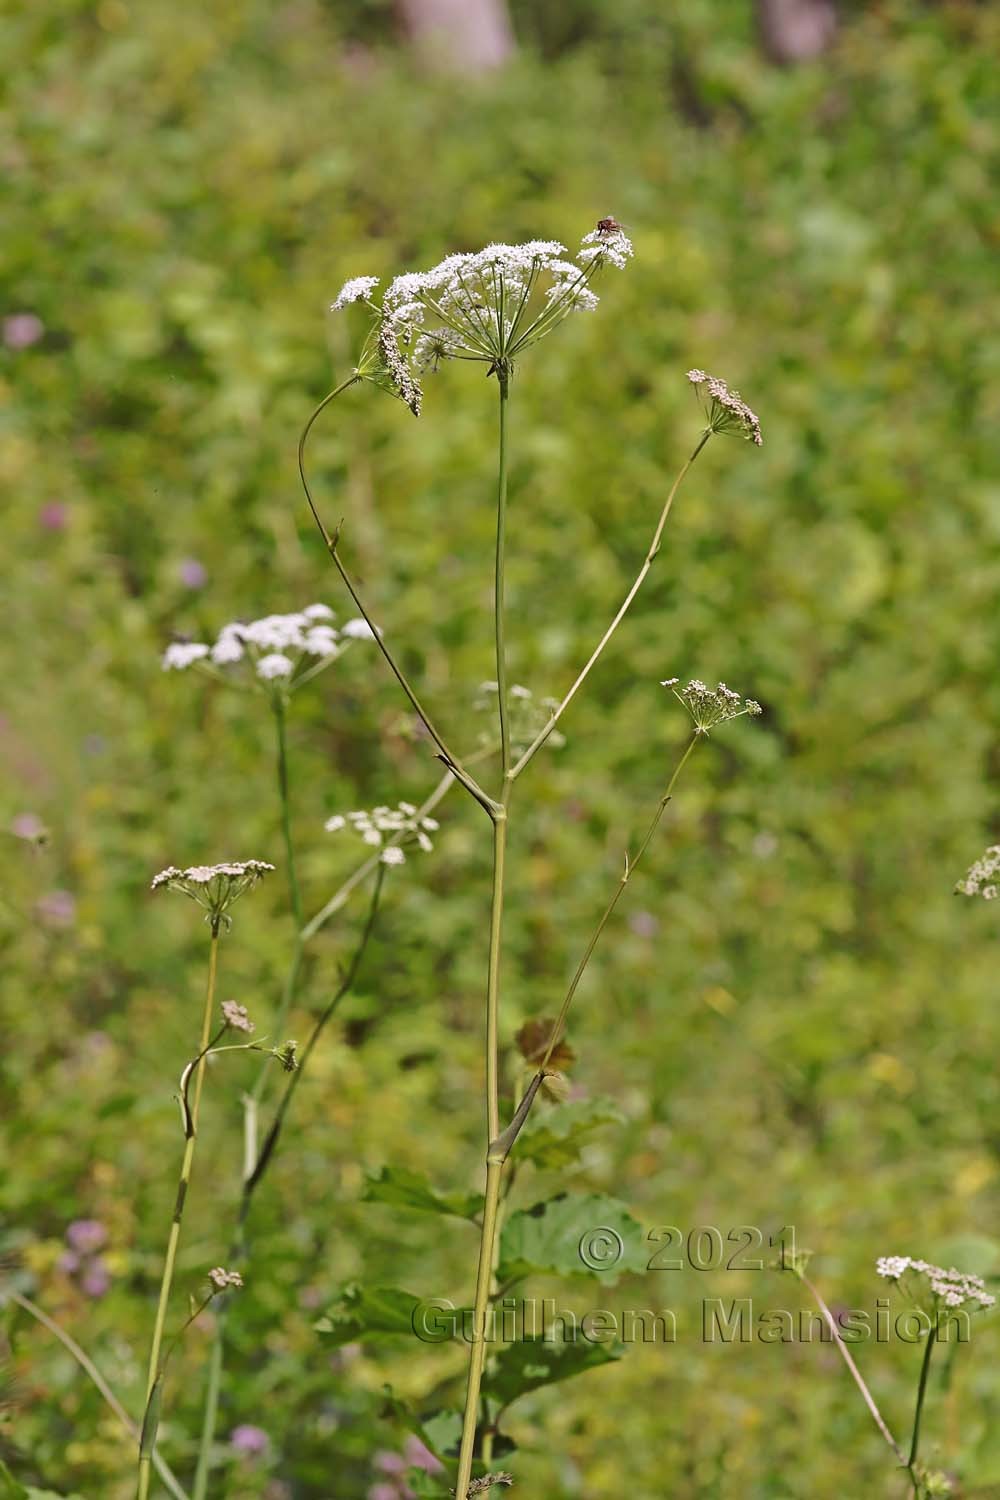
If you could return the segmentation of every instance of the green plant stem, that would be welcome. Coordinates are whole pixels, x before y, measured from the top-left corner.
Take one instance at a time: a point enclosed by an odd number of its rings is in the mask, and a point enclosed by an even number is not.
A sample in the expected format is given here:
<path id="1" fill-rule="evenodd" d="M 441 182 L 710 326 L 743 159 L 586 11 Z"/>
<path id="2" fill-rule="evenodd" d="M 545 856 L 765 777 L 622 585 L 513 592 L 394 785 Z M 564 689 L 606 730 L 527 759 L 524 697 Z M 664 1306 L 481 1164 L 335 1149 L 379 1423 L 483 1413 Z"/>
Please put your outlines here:
<path id="1" fill-rule="evenodd" d="M 298 444 L 298 464 L 300 480 L 314 520 L 343 582 L 355 605 L 373 633 L 373 638 L 415 712 L 437 747 L 440 757 L 463 786 L 488 813 L 493 813 L 493 802 L 450 750 L 424 708 L 394 655 L 387 645 L 383 635 L 377 628 L 339 556 L 338 547 L 340 527 L 331 535 L 319 515 L 308 484 L 305 469 L 305 451 L 309 435 L 317 418 L 332 401 L 361 378 L 355 374 L 330 392 L 313 411 L 305 425 Z"/>
<path id="2" fill-rule="evenodd" d="M 580 982 L 600 938 L 631 878 L 641 861 L 656 831 L 679 777 L 701 736 L 696 733 L 691 737 L 672 774 L 665 791 L 657 805 L 653 818 L 633 859 L 627 858 L 622 876 L 591 937 L 577 966 L 550 1035 L 549 1042 L 538 1071 L 543 1074 L 548 1067 L 553 1053 L 560 1039 L 567 1015 Z"/>
<path id="3" fill-rule="evenodd" d="M 298 1067 L 288 1077 L 263 1144 L 258 1152 L 255 1141 L 245 1154 L 243 1181 L 236 1226 L 230 1248 L 230 1260 L 243 1260 L 246 1247 L 246 1226 L 253 1197 L 274 1156 L 286 1116 L 310 1057 L 321 1035 L 340 1003 L 353 986 L 377 920 L 386 866 L 379 863 L 367 918 L 360 939 L 345 973 L 333 996 L 316 1020 L 300 1057 Z M 207 1377 L 197 1463 L 191 1500 L 205 1500 L 211 1467 L 211 1449 L 214 1441 L 223 1370 L 228 1298 L 220 1300 Z M 252 1095 L 247 1102 L 255 1118 L 257 1102 Z"/>
<path id="4" fill-rule="evenodd" d="M 8 1300 L 26 1312 L 56 1337 L 89 1378 L 115 1416 L 134 1439 L 139 1440 L 140 1428 L 128 1414 L 96 1366 L 79 1344 L 35 1303 L 17 1292 L 5 1292 L 0 1295 L 0 1300 Z M 152 1454 L 152 1463 L 165 1486 L 177 1500 L 188 1500 L 187 1494 L 166 1462 L 157 1452 Z"/>
<path id="5" fill-rule="evenodd" d="M 622 604 L 583 668 L 546 723 L 512 768 L 511 776 L 517 779 L 552 733 L 563 713 L 574 698 L 616 631 L 639 591 L 659 551 L 663 532 L 676 495 L 683 480 L 711 435 L 711 430 L 706 430 L 688 459 L 680 469 L 671 487 L 658 520 L 649 549 L 639 571 Z"/>
<path id="6" fill-rule="evenodd" d="M 485 1352 L 485 1319 L 493 1285 L 495 1251 L 502 1175 L 507 1150 L 500 1141 L 499 1085 L 500 1063 L 499 1040 L 499 1004 L 508 812 L 513 785 L 507 705 L 507 674 L 505 632 L 505 526 L 507 495 L 507 411 L 509 396 L 509 370 L 502 363 L 497 369 L 500 405 L 494 605 L 494 625 L 501 759 L 503 785 L 499 803 L 492 803 L 493 843 L 493 869 L 490 911 L 485 1036 L 486 1088 L 486 1183 L 475 1292 L 473 1340 L 470 1354 L 455 1500 L 465 1500 L 471 1475 Z"/>
<path id="7" fill-rule="evenodd" d="M 919 1485 L 914 1470 L 918 1455 L 921 1419 L 929 1373 L 930 1362 L 937 1333 L 936 1325 L 932 1324 L 928 1335 L 920 1372 L 909 1455 L 906 1464 L 913 1486 L 913 1496 L 919 1495 Z"/>
<path id="8" fill-rule="evenodd" d="M 144 1430 L 150 1418 L 152 1400 L 161 1374 L 160 1363 L 162 1341 L 172 1285 L 185 1203 L 191 1179 L 202 1091 L 206 1065 L 205 1053 L 208 1048 L 214 1011 L 219 935 L 219 923 L 217 919 L 212 922 L 207 985 L 199 1051 L 201 1055 L 194 1072 L 194 1088 L 173 1216 L 170 1229 L 150 1352 L 144 1421 Z M 141 1441 L 137 1485 L 137 1500 L 146 1500 L 149 1490 L 151 1457 L 155 1447 L 155 1430 L 148 1445 Z"/>
<path id="9" fill-rule="evenodd" d="M 493 1258 L 504 1157 L 488 1161 L 473 1318 L 473 1331 L 458 1469 L 454 1494 L 457 1500 L 466 1500 L 468 1487 L 471 1478 L 474 1448 L 479 1412 L 479 1401 L 486 1345 L 486 1321 L 493 1271 Z"/>
<path id="10" fill-rule="evenodd" d="M 291 830 L 291 818 L 286 730 L 286 700 L 279 690 L 274 694 L 273 707 L 276 728 L 277 768 L 282 827 L 290 902 L 297 932 L 301 931 L 304 919 Z"/>
<path id="11" fill-rule="evenodd" d="M 506 781 L 510 768 L 509 711 L 507 697 L 507 668 L 505 638 L 505 550 L 507 491 L 507 415 L 509 403 L 509 378 L 505 368 L 498 371 L 499 399 L 499 449 L 495 568 L 494 629 L 502 773 Z"/>
<path id="12" fill-rule="evenodd" d="M 895 1440 L 843 1338 L 831 1310 L 812 1281 L 801 1270 L 796 1273 L 814 1298 L 852 1377 L 867 1407 L 881 1434 L 901 1465 L 908 1466 L 902 1450 Z"/>

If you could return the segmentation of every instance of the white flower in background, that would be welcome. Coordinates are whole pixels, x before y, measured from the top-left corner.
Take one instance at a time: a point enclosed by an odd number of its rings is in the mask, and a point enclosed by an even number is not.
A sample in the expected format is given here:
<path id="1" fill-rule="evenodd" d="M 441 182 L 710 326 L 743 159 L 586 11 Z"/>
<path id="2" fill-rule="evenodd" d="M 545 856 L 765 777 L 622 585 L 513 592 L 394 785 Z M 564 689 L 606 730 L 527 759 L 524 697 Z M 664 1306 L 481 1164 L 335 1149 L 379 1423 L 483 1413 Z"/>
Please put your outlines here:
<path id="1" fill-rule="evenodd" d="M 576 262 L 565 259 L 565 246 L 556 241 L 532 240 L 519 244 L 493 243 L 478 251 L 452 254 L 427 271 L 402 273 L 388 285 L 380 308 L 370 300 L 377 278 L 357 276 L 346 282 L 332 305 L 336 310 L 362 300 L 378 314 L 354 373 L 392 392 L 419 414 L 421 393 L 411 370 L 436 369 L 442 360 L 454 358 L 485 362 L 490 370 L 508 375 L 517 356 L 558 326 L 569 313 L 594 310 L 599 300 L 589 284 L 606 264 L 623 269 L 634 252 L 630 241 L 616 220 L 606 216 L 583 240 Z"/>
<path id="2" fill-rule="evenodd" d="M 244 1283 L 242 1276 L 239 1272 L 226 1270 L 222 1267 L 216 1267 L 209 1271 L 208 1276 L 216 1290 L 223 1291 L 231 1288 L 238 1289 L 243 1287 Z"/>
<path id="3" fill-rule="evenodd" d="M 719 724 L 744 715 L 758 716 L 763 712 L 760 704 L 750 698 L 745 699 L 721 682 L 713 690 L 698 679 L 692 680 L 683 688 L 678 688 L 679 678 L 671 678 L 661 682 L 661 686 L 667 687 L 690 714 L 697 733 L 706 734 Z"/>
<path id="4" fill-rule="evenodd" d="M 516 756 L 520 756 L 544 728 L 559 704 L 557 699 L 548 696 L 536 700 L 531 690 L 522 684 L 514 683 L 508 689 L 508 725 L 512 751 Z M 474 706 L 477 711 L 496 714 L 498 690 L 497 681 L 480 682 Z M 555 729 L 545 742 L 550 748 L 559 749 L 567 743 L 562 733 Z M 496 732 L 485 730 L 478 736 L 483 745 L 495 742 Z"/>
<path id="5" fill-rule="evenodd" d="M 270 615 L 248 622 L 233 621 L 223 626 L 214 643 L 174 643 L 166 648 L 162 662 L 164 670 L 185 670 L 195 665 L 209 671 L 243 665 L 244 675 L 284 695 L 318 673 L 341 655 L 351 641 L 375 639 L 374 633 L 364 619 L 350 619 L 339 629 L 333 624 L 334 612 L 324 603 L 314 603 L 295 613 Z"/>
<path id="6" fill-rule="evenodd" d="M 196 662 L 205 658 L 209 655 L 209 647 L 201 643 L 190 643 L 176 642 L 167 647 L 163 657 L 162 664 L 164 670 L 185 670 Z"/>
<path id="7" fill-rule="evenodd" d="M 735 433 L 751 441 L 758 446 L 762 445 L 761 425 L 757 416 L 742 399 L 737 391 L 730 389 L 724 380 L 710 376 L 700 369 L 693 369 L 687 372 L 687 378 L 696 388 L 706 415 L 709 431 L 717 433 Z"/>
<path id="8" fill-rule="evenodd" d="M 965 877 L 956 884 L 955 892 L 969 896 L 980 896 L 986 900 L 996 899 L 1000 893 L 1000 845 L 994 845 L 987 848 L 983 855 L 971 866 Z"/>
<path id="9" fill-rule="evenodd" d="M 334 815 L 325 821 L 325 829 L 329 832 L 351 831 L 367 845 L 382 849 L 381 860 L 388 865 L 399 865 L 405 862 L 404 846 L 415 846 L 425 852 L 431 852 L 433 845 L 430 834 L 438 830 L 440 824 L 432 817 L 418 817 L 418 809 L 408 802 L 400 802 L 396 807 L 378 806 L 370 810 L 356 810 L 343 815 Z"/>
<path id="10" fill-rule="evenodd" d="M 977 1310 L 993 1307 L 996 1298 L 986 1291 L 983 1277 L 970 1273 L 963 1273 L 954 1268 L 947 1269 L 907 1256 L 888 1256 L 879 1258 L 876 1263 L 876 1273 L 907 1291 L 916 1303 L 920 1301 L 920 1291 L 929 1289 L 934 1299 L 945 1307 L 955 1310 L 971 1303 Z"/>

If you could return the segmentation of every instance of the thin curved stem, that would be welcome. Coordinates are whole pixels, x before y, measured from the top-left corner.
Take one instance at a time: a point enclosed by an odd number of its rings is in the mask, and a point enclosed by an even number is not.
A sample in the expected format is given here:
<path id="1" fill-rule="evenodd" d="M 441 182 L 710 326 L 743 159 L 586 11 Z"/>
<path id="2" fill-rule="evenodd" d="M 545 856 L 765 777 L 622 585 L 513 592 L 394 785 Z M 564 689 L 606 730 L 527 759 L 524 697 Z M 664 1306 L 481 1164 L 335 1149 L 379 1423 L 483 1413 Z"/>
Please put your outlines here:
<path id="1" fill-rule="evenodd" d="M 671 487 L 661 512 L 648 550 L 642 565 L 622 604 L 583 668 L 546 723 L 512 768 L 511 775 L 514 780 L 520 775 L 552 733 L 563 713 L 572 701 L 614 634 L 639 591 L 659 551 L 663 532 L 676 495 L 683 480 L 711 435 L 710 431 L 706 430 L 689 458 L 680 469 Z"/>
<path id="2" fill-rule="evenodd" d="M 633 859 L 626 859 L 624 872 L 593 933 L 576 968 L 549 1037 L 549 1041 L 538 1071 L 543 1074 L 548 1067 L 555 1049 L 560 1039 L 570 1007 L 586 968 L 601 936 L 632 876 L 639 865 L 654 835 L 671 797 L 678 778 L 701 736 L 696 734 L 691 737 L 672 774 L 666 789 L 658 804 L 651 822 Z"/>
<path id="3" fill-rule="evenodd" d="M 195 1068 L 193 1098 L 186 1112 L 185 1145 L 179 1177 L 173 1217 L 170 1229 L 150 1352 L 145 1411 L 140 1446 L 137 1486 L 137 1500 L 146 1500 L 149 1491 L 151 1458 L 155 1452 L 156 1412 L 161 1394 L 161 1347 L 172 1285 L 185 1203 L 191 1179 L 202 1091 L 214 1009 L 219 933 L 218 920 L 212 924 L 206 994 L 198 1061 Z"/>
<path id="4" fill-rule="evenodd" d="M 22 1309 L 55 1336 L 89 1378 L 108 1406 L 134 1440 L 139 1441 L 140 1429 L 117 1398 L 97 1367 L 78 1343 L 36 1304 L 17 1292 L 4 1292 L 0 1297 L 10 1301 Z M 152 1463 L 163 1483 L 176 1500 L 190 1500 L 168 1463 L 155 1451 L 152 1456 Z"/>
<path id="5" fill-rule="evenodd" d="M 308 437 L 317 418 L 332 401 L 361 377 L 355 375 L 330 392 L 317 406 L 305 425 L 298 444 L 298 465 L 301 483 L 314 519 L 329 553 L 352 600 L 372 632 L 373 638 L 415 712 L 424 725 L 446 765 L 453 771 L 456 778 L 484 809 L 492 815 L 495 805 L 452 753 L 427 713 L 395 657 L 386 644 L 340 558 L 338 552 L 339 530 L 331 536 L 321 519 L 310 491 L 305 471 L 305 450 Z"/>
<path id="6" fill-rule="evenodd" d="M 253 1194 L 265 1172 L 278 1142 L 285 1117 L 313 1050 L 326 1026 L 340 1003 L 354 984 L 377 919 L 386 867 L 380 863 L 377 873 L 367 919 L 361 937 L 350 962 L 348 969 L 332 997 L 316 1021 L 301 1054 L 297 1068 L 290 1075 L 276 1109 L 275 1115 L 256 1160 L 253 1170 L 245 1180 L 240 1213 L 240 1223 L 245 1221 Z"/>
<path id="7" fill-rule="evenodd" d="M 907 1467 L 906 1457 L 894 1438 L 881 1414 L 877 1405 L 846 1344 L 830 1309 L 812 1281 L 801 1270 L 796 1273 L 814 1298 L 853 1379 L 882 1436 L 902 1466 Z"/>

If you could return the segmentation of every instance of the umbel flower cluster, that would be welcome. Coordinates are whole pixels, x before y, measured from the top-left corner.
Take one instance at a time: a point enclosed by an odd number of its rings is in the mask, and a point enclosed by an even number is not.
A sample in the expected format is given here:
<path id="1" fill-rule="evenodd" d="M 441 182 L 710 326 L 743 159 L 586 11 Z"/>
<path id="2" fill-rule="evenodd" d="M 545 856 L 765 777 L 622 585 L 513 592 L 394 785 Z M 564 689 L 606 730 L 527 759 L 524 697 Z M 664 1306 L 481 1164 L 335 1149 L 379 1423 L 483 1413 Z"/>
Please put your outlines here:
<path id="1" fill-rule="evenodd" d="M 933 1296 L 947 1308 L 958 1309 L 970 1303 L 976 1310 L 990 1308 L 995 1304 L 996 1298 L 986 1291 L 983 1278 L 971 1273 L 963 1273 L 954 1268 L 945 1269 L 922 1260 L 904 1256 L 880 1257 L 875 1264 L 877 1274 L 898 1285 L 902 1284 L 918 1303 L 922 1282 L 928 1286 Z M 909 1286 L 903 1279 L 908 1278 Z"/>
<path id="2" fill-rule="evenodd" d="M 559 704 L 557 699 L 547 696 L 537 700 L 530 689 L 520 683 L 510 685 L 508 697 L 509 728 L 512 753 L 519 756 L 544 728 Z M 495 713 L 499 689 L 496 681 L 488 680 L 480 683 L 474 705 L 477 711 L 491 710 Z M 549 748 L 563 748 L 566 739 L 559 730 L 550 733 L 546 742 Z M 485 731 L 480 737 L 483 744 L 491 743 L 495 736 Z"/>
<path id="3" fill-rule="evenodd" d="M 417 374 L 437 368 L 443 359 L 461 359 L 486 363 L 489 374 L 502 371 L 508 375 L 516 358 L 560 324 L 570 313 L 593 310 L 599 303 L 590 283 L 605 264 L 624 269 L 634 249 L 619 223 L 609 216 L 584 238 L 575 261 L 565 259 L 566 247 L 557 241 L 533 240 L 517 245 L 492 244 L 479 251 L 452 254 L 428 271 L 403 273 L 388 285 L 380 306 L 374 299 L 379 280 L 371 276 L 353 277 L 344 284 L 331 306 L 336 312 L 354 303 L 364 303 L 376 316 L 354 375 L 391 391 L 419 415 L 422 397 Z"/>
<path id="4" fill-rule="evenodd" d="M 203 907 L 213 922 L 225 920 L 228 926 L 228 909 L 247 891 L 253 888 L 265 874 L 274 870 L 274 865 L 264 861 L 253 859 L 184 868 L 168 867 L 156 874 L 151 883 L 151 890 L 168 889 L 181 892 Z"/>
<path id="5" fill-rule="evenodd" d="M 213 644 L 196 642 L 174 643 L 167 647 L 162 660 L 163 670 L 185 670 L 195 665 L 212 670 L 239 666 L 254 680 L 290 692 L 334 661 L 352 640 L 373 638 L 367 621 L 359 618 L 349 620 L 338 629 L 333 625 L 334 613 L 326 604 L 315 603 L 298 612 L 266 616 L 248 623 L 236 621 L 224 625 Z"/>
<path id="6" fill-rule="evenodd" d="M 415 845 L 426 853 L 434 848 L 429 834 L 439 829 L 439 823 L 433 817 L 418 817 L 418 808 L 407 802 L 400 802 L 396 807 L 378 806 L 370 810 L 358 810 L 330 817 L 324 825 L 327 832 L 338 832 L 348 828 L 368 845 L 382 849 L 381 860 L 385 865 L 402 865 L 405 861 L 404 845 Z"/>
<path id="7" fill-rule="evenodd" d="M 722 378 L 710 376 L 700 369 L 693 369 L 687 372 L 687 378 L 696 388 L 705 412 L 709 431 L 716 433 L 734 433 L 751 441 L 758 446 L 762 445 L 761 425 L 757 416 L 735 390 L 731 390 Z"/>
<path id="8" fill-rule="evenodd" d="M 668 688 L 689 713 L 695 726 L 696 733 L 707 734 L 720 723 L 745 715 L 758 716 L 762 713 L 761 705 L 754 700 L 745 699 L 721 682 L 713 690 L 698 679 L 692 680 L 682 689 L 678 688 L 679 678 L 672 678 L 662 681 L 661 685 Z"/>
<path id="9" fill-rule="evenodd" d="M 994 845 L 987 848 L 983 855 L 972 865 L 963 879 L 958 882 L 955 888 L 957 893 L 973 897 L 978 895 L 987 900 L 995 900 L 1000 893 L 1000 845 Z"/>

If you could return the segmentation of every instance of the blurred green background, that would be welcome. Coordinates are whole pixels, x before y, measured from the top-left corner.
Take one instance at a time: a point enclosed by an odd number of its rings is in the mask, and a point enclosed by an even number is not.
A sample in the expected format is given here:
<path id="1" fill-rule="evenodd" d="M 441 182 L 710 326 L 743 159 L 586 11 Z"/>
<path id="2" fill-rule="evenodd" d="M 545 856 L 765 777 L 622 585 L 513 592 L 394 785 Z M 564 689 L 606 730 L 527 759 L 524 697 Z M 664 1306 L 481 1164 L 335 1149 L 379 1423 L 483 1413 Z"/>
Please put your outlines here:
<path id="1" fill-rule="evenodd" d="M 416 269 L 493 239 L 577 238 L 610 212 L 633 233 L 635 264 L 603 279 L 599 312 L 570 322 L 523 361 L 513 390 L 510 579 L 512 677 L 542 694 L 563 692 L 636 572 L 669 481 L 700 427 L 685 369 L 698 364 L 738 385 L 763 420 L 764 448 L 713 440 L 685 485 L 647 588 L 565 724 L 567 745 L 536 760 L 516 802 L 503 997 L 503 1038 L 554 1007 L 684 737 L 682 716 L 657 679 L 719 676 L 764 703 L 765 718 L 728 727 L 694 759 L 654 849 L 594 960 L 571 1024 L 576 1091 L 615 1099 L 627 1122 L 598 1132 L 575 1171 L 519 1179 L 521 1206 L 557 1187 L 617 1193 L 643 1225 L 794 1226 L 832 1303 L 873 1308 L 878 1254 L 949 1257 L 972 1235 L 963 1269 L 991 1272 L 1000 1196 L 996 911 L 952 896 L 953 883 L 997 831 L 1000 544 L 996 8 L 970 3 L 849 7 L 827 51 L 798 67 L 775 65 L 739 0 L 514 5 L 517 54 L 489 76 L 433 72 L 413 56 L 388 3 L 47 1 L 4 11 L 2 396 L 5 581 L 0 748 L 3 827 L 31 812 L 51 830 L 45 847 L 3 836 L 4 1263 L 93 1354 L 135 1411 L 180 1150 L 174 1084 L 198 1026 L 206 935 L 193 906 L 147 890 L 161 865 L 281 854 L 269 720 L 263 702 L 159 667 L 168 640 L 320 599 L 353 614 L 309 525 L 295 477 L 295 440 L 310 408 L 351 366 L 361 328 L 325 311 L 345 276 Z M 382 1387 L 417 1403 L 463 1366 L 461 1352 L 395 1340 L 331 1356 L 312 1324 L 353 1276 L 467 1303 L 474 1273 L 474 1230 L 360 1201 L 368 1171 L 406 1165 L 450 1190 L 479 1186 L 488 825 L 453 793 L 434 852 L 394 873 L 364 975 L 305 1077 L 280 1160 L 258 1200 L 220 1427 L 218 1496 L 353 1500 L 384 1480 L 374 1456 L 402 1445 Z M 519 1495 L 596 1499 L 900 1496 L 904 1487 L 832 1349 L 702 1344 L 700 1299 L 752 1295 L 758 1307 L 805 1305 L 788 1277 L 688 1271 L 546 1287 L 571 1306 L 672 1306 L 679 1340 L 522 1400 L 509 1415 Z M 321 420 L 312 463 L 328 519 L 346 516 L 345 554 L 454 741 L 476 744 L 475 685 L 490 675 L 495 388 L 471 365 L 428 378 L 423 418 L 365 387 Z M 371 649 L 359 646 L 295 700 L 291 720 L 294 814 L 310 911 L 352 870 L 357 849 L 322 832 L 331 812 L 424 795 L 439 773 Z M 132 1449 L 59 1345 L 20 1315 L 8 1318 L 0 1452 L 23 1483 L 110 1500 L 132 1494 Z M 1000 1494 L 996 1316 L 931 1387 L 925 1453 L 968 1495 Z M 253 1068 L 238 1062 L 213 1075 L 177 1296 L 222 1257 L 238 1187 L 240 1099 Z M 278 877 L 242 905 L 223 949 L 222 994 L 245 1002 L 266 1032 L 288 960 L 291 923 Z M 188 1475 L 209 1336 L 203 1319 L 174 1365 L 162 1449 Z M 311 946 L 293 1034 L 301 1037 L 357 936 L 362 900 Z M 918 1352 L 898 1342 L 857 1352 L 891 1425 L 906 1434 Z M 107 1226 L 106 1289 L 92 1296 L 63 1267 L 67 1225 L 84 1217 Z M 228 1435 L 242 1423 L 267 1431 L 265 1452 L 241 1457 Z"/>

